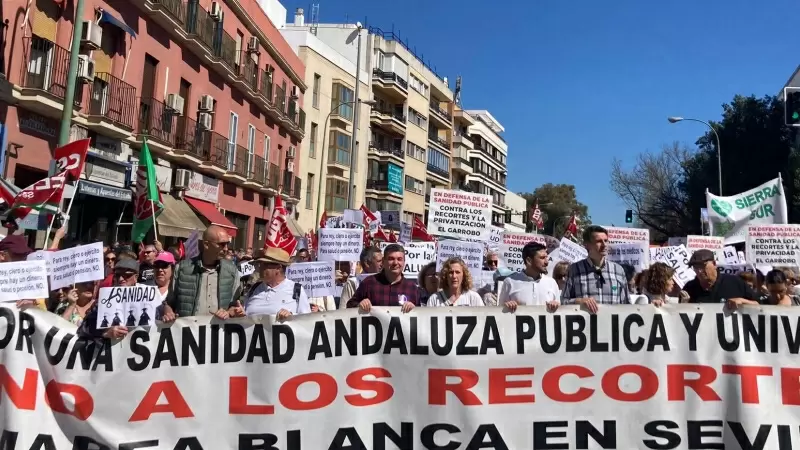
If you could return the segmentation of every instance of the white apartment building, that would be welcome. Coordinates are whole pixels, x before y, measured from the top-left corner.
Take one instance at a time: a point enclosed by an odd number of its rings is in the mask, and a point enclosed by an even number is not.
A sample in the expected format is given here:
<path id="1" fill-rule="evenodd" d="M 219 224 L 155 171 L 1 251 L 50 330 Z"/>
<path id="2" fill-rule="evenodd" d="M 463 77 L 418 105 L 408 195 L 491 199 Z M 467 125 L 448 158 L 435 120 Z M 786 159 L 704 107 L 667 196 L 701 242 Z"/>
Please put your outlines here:
<path id="1" fill-rule="evenodd" d="M 504 131 L 504 127 L 486 110 L 466 110 L 467 114 L 476 122 L 468 127 L 468 131 L 474 147 L 469 153 L 470 163 L 472 167 L 472 173 L 464 176 L 470 191 L 490 195 L 493 199 L 492 221 L 495 226 L 505 226 L 505 213 L 509 208 L 506 202 L 506 196 L 507 160 L 508 148 L 507 144 L 501 135 Z"/>
<path id="2" fill-rule="evenodd" d="M 521 196 L 509 191 L 505 195 L 505 202 L 508 209 L 504 226 L 505 230 L 516 233 L 524 233 L 526 229 L 526 225 L 523 220 L 524 216 L 523 214 L 526 210 L 526 200 Z"/>

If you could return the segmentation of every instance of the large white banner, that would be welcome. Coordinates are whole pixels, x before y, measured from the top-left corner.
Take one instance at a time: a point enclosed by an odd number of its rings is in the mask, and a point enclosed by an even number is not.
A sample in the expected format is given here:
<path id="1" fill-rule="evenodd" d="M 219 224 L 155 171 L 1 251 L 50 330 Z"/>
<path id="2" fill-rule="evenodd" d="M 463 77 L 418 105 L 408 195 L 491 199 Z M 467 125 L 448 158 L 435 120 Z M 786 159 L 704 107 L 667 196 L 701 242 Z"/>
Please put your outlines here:
<path id="1" fill-rule="evenodd" d="M 436 247 L 434 242 L 412 242 L 404 245 L 405 255 L 404 277 L 416 279 L 419 273 L 426 264 L 435 261 L 436 255 Z M 379 247 L 382 251 L 390 244 L 385 242 L 380 242 Z"/>
<path id="2" fill-rule="evenodd" d="M 725 237 L 725 244 L 745 242 L 748 225 L 760 225 L 783 224 L 788 223 L 788 213 L 784 188 L 780 177 L 779 177 L 743 193 L 727 197 L 721 197 L 706 192 L 709 223 L 712 235 Z"/>
<path id="3" fill-rule="evenodd" d="M 492 196 L 488 195 L 454 190 L 431 189 L 427 228 L 431 235 L 481 241 L 485 241 L 489 239 L 491 232 Z"/>
<path id="4" fill-rule="evenodd" d="M 520 307 L 516 314 L 501 312 L 500 308 L 418 308 L 406 315 L 397 308 L 374 308 L 370 315 L 347 310 L 297 316 L 279 325 L 270 316 L 223 322 L 205 317 L 180 318 L 168 327 L 133 330 L 125 339 L 100 345 L 75 338 L 76 327 L 43 310 L 20 313 L 9 307 L 0 308 L 0 366 L 3 413 L 0 417 L 6 448 L 27 449 L 443 449 L 585 449 L 704 448 L 789 450 L 800 443 L 800 370 L 795 362 L 800 344 L 796 339 L 800 314 L 794 308 L 768 307 L 748 308 L 732 314 L 719 305 L 629 306 L 601 307 L 595 316 L 564 305 L 551 315 L 540 307 Z"/>
<path id="5" fill-rule="evenodd" d="M 639 228 L 615 227 L 604 227 L 608 231 L 609 244 L 633 243 L 638 242 L 650 245 L 650 240 L 649 229 Z"/>
<path id="6" fill-rule="evenodd" d="M 746 255 L 747 261 L 756 265 L 786 266 L 795 267 L 800 266 L 800 225 L 793 224 L 791 225 L 771 225 L 749 226 L 746 238 Z"/>
<path id="7" fill-rule="evenodd" d="M 543 235 L 532 234 L 514 233 L 505 232 L 502 236 L 502 243 L 499 247 L 499 256 L 505 266 L 510 270 L 521 271 L 525 269 L 525 263 L 522 256 L 522 250 L 529 242 L 537 242 L 546 247 L 547 243 Z"/>

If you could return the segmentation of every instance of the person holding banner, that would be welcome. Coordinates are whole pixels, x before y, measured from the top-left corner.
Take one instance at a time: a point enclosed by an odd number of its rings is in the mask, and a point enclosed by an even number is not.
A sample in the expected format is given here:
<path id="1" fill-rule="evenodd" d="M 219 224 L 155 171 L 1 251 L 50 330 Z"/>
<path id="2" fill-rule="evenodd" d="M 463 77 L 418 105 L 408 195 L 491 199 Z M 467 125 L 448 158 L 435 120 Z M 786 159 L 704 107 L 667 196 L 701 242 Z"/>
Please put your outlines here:
<path id="1" fill-rule="evenodd" d="M 679 303 L 678 299 L 674 297 L 668 297 L 668 294 L 673 291 L 675 284 L 673 277 L 675 273 L 674 269 L 662 262 L 655 262 L 647 269 L 645 277 L 645 295 L 650 304 L 658 307 L 668 303 L 674 304 Z"/>
<path id="2" fill-rule="evenodd" d="M 430 307 L 473 306 L 484 306 L 480 295 L 476 292 L 472 290 L 473 286 L 473 282 L 472 277 L 465 262 L 460 257 L 452 257 L 445 261 L 442 266 L 439 276 L 439 285 L 442 289 L 430 296 L 427 300 L 426 306 Z"/>
<path id="3" fill-rule="evenodd" d="M 563 304 L 577 304 L 584 307 L 593 314 L 597 312 L 599 304 L 630 304 L 630 299 L 627 276 L 624 270 L 619 264 L 607 260 L 608 250 L 608 233 L 605 228 L 595 225 L 589 225 L 583 232 L 582 239 L 588 254 L 587 258 L 576 262 L 570 266 L 561 299 Z"/>
<path id="4" fill-rule="evenodd" d="M 293 315 L 310 313 L 311 309 L 308 296 L 300 283 L 295 282 L 286 278 L 286 269 L 291 263 L 291 257 L 284 249 L 269 247 L 258 252 L 254 260 L 261 280 L 252 287 L 243 305 L 239 302 L 234 302 L 228 310 L 228 316 L 233 317 L 260 315 L 276 315 L 278 320 L 284 320 Z"/>
<path id="5" fill-rule="evenodd" d="M 92 339 L 100 338 L 113 339 L 122 339 L 128 334 L 128 328 L 123 325 L 114 325 L 104 329 L 97 329 L 98 313 L 98 305 L 96 301 L 89 310 L 80 324 L 78 331 L 80 337 Z M 125 253 L 121 253 L 118 258 L 114 269 L 112 286 L 116 287 L 135 286 L 139 277 L 140 269 L 138 260 L 132 255 Z"/>
<path id="6" fill-rule="evenodd" d="M 790 281 L 783 270 L 775 270 L 768 272 L 765 278 L 766 286 L 769 293 L 766 303 L 771 305 L 786 306 L 800 306 L 800 296 L 795 295 L 790 292 L 792 285 Z"/>
<path id="7" fill-rule="evenodd" d="M 409 312 L 416 306 L 420 305 L 420 300 L 424 295 L 422 291 L 413 280 L 406 279 L 403 275 L 405 264 L 405 249 L 399 244 L 390 244 L 384 250 L 381 272 L 373 276 L 369 276 L 362 281 L 354 294 L 347 303 L 348 308 L 358 307 L 362 312 L 369 312 L 372 306 L 400 306 L 403 312 Z"/>
<path id="8" fill-rule="evenodd" d="M 689 295 L 691 303 L 727 303 L 730 309 L 735 309 L 742 305 L 758 305 L 758 295 L 738 276 L 718 272 L 715 255 L 710 249 L 699 249 L 694 252 L 690 258 L 688 264 L 695 273 L 695 278 L 685 284 L 684 289 Z"/>
<path id="9" fill-rule="evenodd" d="M 26 238 L 22 235 L 10 235 L 0 240 L 0 263 L 9 262 L 17 262 L 26 261 L 29 254 L 33 253 L 33 250 L 28 247 Z M 20 300 L 16 302 L 17 308 L 22 309 L 33 307 L 37 307 L 40 309 L 47 310 L 47 300 L 43 298 L 41 299 L 30 299 Z"/>
<path id="10" fill-rule="evenodd" d="M 547 247 L 537 242 L 530 242 L 522 248 L 522 258 L 525 265 L 524 271 L 514 273 L 503 281 L 498 299 L 499 305 L 503 305 L 511 311 L 515 312 L 519 305 L 538 306 L 547 306 L 548 311 L 553 312 L 557 310 L 560 305 L 558 294 L 559 290 L 558 285 L 555 280 L 547 275 L 548 261 Z"/>
<path id="11" fill-rule="evenodd" d="M 374 274 L 382 271 L 383 255 L 380 249 L 374 246 L 364 247 L 359 256 L 362 274 Z M 348 303 L 355 292 L 359 285 L 359 279 L 357 275 L 348 279 L 343 286 L 340 301 L 339 309 L 344 309 L 348 307 Z"/>

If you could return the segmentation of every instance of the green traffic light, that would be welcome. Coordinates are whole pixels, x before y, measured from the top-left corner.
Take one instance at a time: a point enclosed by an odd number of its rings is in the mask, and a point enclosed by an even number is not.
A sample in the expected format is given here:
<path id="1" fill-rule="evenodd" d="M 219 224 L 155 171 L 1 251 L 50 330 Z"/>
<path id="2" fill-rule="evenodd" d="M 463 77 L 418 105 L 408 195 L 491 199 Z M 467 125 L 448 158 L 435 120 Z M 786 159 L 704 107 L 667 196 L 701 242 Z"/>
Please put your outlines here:
<path id="1" fill-rule="evenodd" d="M 800 112 L 794 112 L 792 115 L 792 119 L 795 120 L 796 120 L 800 119 Z"/>

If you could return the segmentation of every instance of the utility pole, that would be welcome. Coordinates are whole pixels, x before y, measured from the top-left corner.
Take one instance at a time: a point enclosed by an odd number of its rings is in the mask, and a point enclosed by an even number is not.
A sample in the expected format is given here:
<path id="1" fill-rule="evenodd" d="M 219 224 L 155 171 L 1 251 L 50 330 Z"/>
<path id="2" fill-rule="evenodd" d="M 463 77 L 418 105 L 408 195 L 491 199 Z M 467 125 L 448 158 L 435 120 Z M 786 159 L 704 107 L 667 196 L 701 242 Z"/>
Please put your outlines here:
<path id="1" fill-rule="evenodd" d="M 71 124 L 75 94 L 79 60 L 80 46 L 83 24 L 83 19 L 84 0 L 76 0 L 76 7 L 74 19 L 72 42 L 70 52 L 69 68 L 63 108 L 60 126 L 58 146 L 63 146 L 69 142 Z M 55 175 L 55 164 L 51 162 L 50 169 L 50 176 Z"/>
<path id="2" fill-rule="evenodd" d="M 363 28 L 360 22 L 358 22 L 356 30 L 358 34 L 357 39 L 357 49 L 356 70 L 354 96 L 355 103 L 354 108 L 353 129 L 351 141 L 350 172 L 348 183 L 348 194 L 347 199 L 348 209 L 353 209 L 355 184 L 354 183 L 354 176 L 356 164 L 356 156 L 358 148 L 358 131 L 360 111 L 359 93 L 360 83 L 360 69 L 361 47 L 362 41 L 361 32 Z"/>

